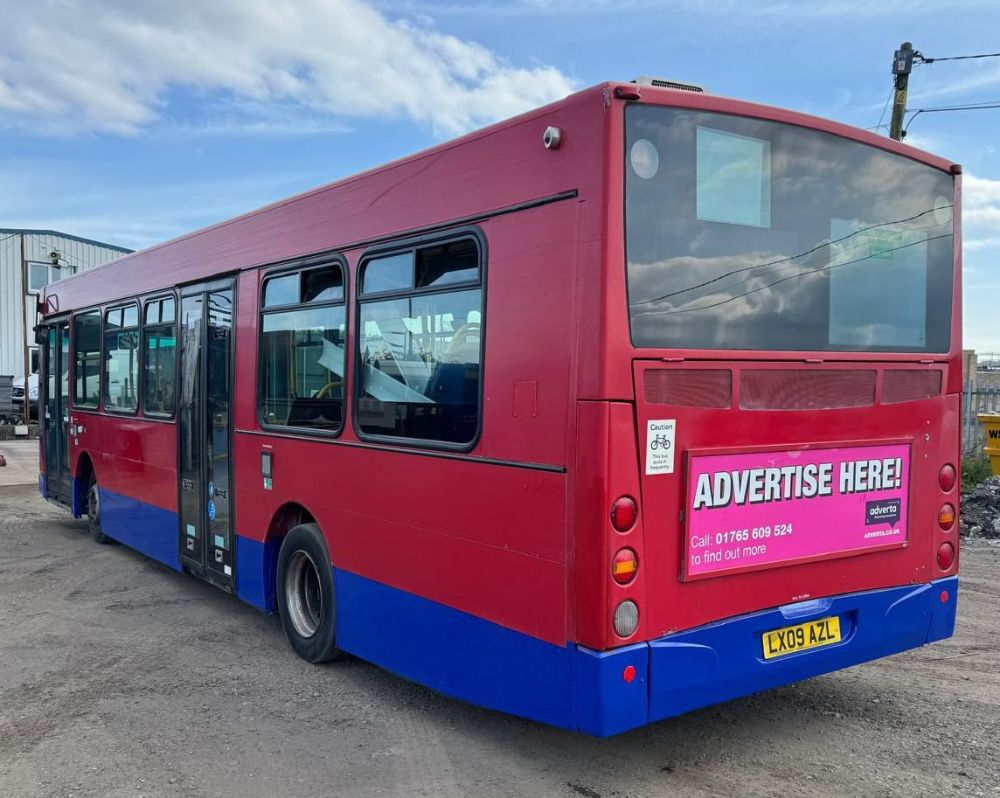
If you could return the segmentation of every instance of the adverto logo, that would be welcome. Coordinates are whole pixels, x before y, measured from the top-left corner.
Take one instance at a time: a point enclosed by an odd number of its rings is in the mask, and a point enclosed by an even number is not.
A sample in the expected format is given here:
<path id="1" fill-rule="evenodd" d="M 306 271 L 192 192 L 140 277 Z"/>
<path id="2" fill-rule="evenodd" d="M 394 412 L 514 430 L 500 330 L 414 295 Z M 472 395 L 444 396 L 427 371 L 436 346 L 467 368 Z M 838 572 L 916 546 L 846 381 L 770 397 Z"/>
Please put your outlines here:
<path id="1" fill-rule="evenodd" d="M 881 524 L 895 525 L 900 520 L 901 506 L 901 501 L 898 497 L 891 499 L 885 499 L 866 502 L 865 522 L 866 526 Z"/>

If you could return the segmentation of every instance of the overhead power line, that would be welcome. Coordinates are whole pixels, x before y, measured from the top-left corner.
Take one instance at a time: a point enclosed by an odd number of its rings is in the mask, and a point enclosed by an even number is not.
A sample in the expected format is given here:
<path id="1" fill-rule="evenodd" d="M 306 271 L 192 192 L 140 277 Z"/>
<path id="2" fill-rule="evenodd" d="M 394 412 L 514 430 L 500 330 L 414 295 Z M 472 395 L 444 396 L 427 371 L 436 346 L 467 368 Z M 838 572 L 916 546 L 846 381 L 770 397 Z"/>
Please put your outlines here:
<path id="1" fill-rule="evenodd" d="M 883 126 L 882 123 L 886 112 L 893 97 L 895 89 L 894 83 L 891 83 L 888 95 L 877 124 L 874 128 L 868 128 L 873 130 L 877 130 Z"/>
<path id="2" fill-rule="evenodd" d="M 917 116 L 923 113 L 981 110 L 997 109 L 1000 108 L 1000 101 L 989 101 L 981 103 L 973 103 L 962 105 L 945 106 L 916 109 L 907 109 L 907 112 L 913 112 L 904 128 L 904 135 Z"/>
<path id="3" fill-rule="evenodd" d="M 914 54 L 914 59 L 922 64 L 927 64 L 942 61 L 964 60 L 1000 57 L 1000 52 L 996 53 L 992 53 L 944 57 L 927 57 L 922 53 L 917 50 Z"/>
<path id="4" fill-rule="evenodd" d="M 1000 106 L 1000 99 L 996 100 L 965 103 L 945 106 L 939 106 L 924 108 L 908 108 L 907 112 L 913 111 L 916 112 L 934 112 L 960 110 L 974 110 L 982 108 L 991 108 Z"/>

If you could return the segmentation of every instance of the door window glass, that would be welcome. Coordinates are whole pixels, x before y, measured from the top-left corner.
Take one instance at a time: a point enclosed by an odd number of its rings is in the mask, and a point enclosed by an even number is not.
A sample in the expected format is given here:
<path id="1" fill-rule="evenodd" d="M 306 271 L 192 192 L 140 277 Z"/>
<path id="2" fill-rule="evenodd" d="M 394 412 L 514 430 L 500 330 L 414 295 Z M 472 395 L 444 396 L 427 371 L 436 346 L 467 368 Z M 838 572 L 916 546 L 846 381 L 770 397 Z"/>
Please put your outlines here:
<path id="1" fill-rule="evenodd" d="M 144 311 L 143 340 L 143 407 L 146 415 L 169 417 L 173 415 L 175 406 L 177 336 L 175 318 L 175 301 L 172 296 L 146 300 Z"/>
<path id="2" fill-rule="evenodd" d="M 176 357 L 176 329 L 172 326 L 145 328 L 144 333 L 145 344 L 144 361 L 145 365 L 144 410 L 146 414 L 169 416 L 173 415 L 175 404 Z"/>
<path id="3" fill-rule="evenodd" d="M 75 315 L 73 322 L 74 379 L 73 402 L 75 407 L 94 408 L 98 406 L 100 398 L 101 319 L 99 310 Z"/>

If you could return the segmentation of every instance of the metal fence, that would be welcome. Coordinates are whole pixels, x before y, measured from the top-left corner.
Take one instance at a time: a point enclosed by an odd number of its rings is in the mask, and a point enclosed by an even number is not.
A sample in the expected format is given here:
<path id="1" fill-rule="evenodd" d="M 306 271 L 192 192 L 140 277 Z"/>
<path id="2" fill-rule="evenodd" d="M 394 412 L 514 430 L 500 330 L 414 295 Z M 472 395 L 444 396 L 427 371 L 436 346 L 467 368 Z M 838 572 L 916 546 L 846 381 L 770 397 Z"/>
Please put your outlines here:
<path id="1" fill-rule="evenodd" d="M 978 413 L 1000 413 L 1000 386 L 981 386 L 967 381 L 963 387 L 962 402 L 962 448 L 965 453 L 981 453 L 985 442 L 985 433 L 977 418 Z"/>

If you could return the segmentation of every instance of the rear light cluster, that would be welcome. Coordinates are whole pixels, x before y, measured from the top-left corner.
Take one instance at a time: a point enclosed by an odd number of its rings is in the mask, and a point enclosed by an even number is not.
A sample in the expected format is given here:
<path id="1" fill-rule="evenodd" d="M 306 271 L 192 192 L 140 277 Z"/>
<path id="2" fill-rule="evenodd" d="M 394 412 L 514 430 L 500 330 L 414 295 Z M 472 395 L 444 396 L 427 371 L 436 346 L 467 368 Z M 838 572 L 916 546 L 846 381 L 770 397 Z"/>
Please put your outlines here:
<path id="1" fill-rule="evenodd" d="M 637 552 L 629 547 L 622 547 L 616 551 L 611 562 L 611 576 L 616 585 L 627 586 L 634 581 L 638 573 L 639 563 Z M 638 519 L 638 507 L 636 501 L 628 496 L 621 496 L 613 502 L 610 512 L 610 522 L 615 531 L 624 535 L 634 527 Z M 639 609 L 635 601 L 627 599 L 618 603 L 613 616 L 613 627 L 616 634 L 623 639 L 633 635 L 638 627 Z"/>
<path id="2" fill-rule="evenodd" d="M 954 504 L 946 502 L 940 506 L 937 516 L 937 523 L 940 530 L 946 533 L 952 532 L 956 524 L 957 516 Z M 942 542 L 937 550 L 936 560 L 940 570 L 947 571 L 953 566 L 956 554 L 954 544 L 950 542 Z M 945 464 L 939 471 L 938 480 L 941 491 L 947 494 L 954 489 L 957 481 L 956 470 L 951 464 Z"/>
<path id="3" fill-rule="evenodd" d="M 955 521 L 955 508 L 949 503 L 945 503 L 939 508 L 938 515 L 938 526 L 944 531 L 950 531 Z"/>
<path id="4" fill-rule="evenodd" d="M 638 569 L 638 559 L 636 554 L 631 548 L 623 548 L 618 551 L 613 558 L 612 567 L 612 576 L 615 582 L 621 585 L 629 584 L 636 576 Z"/>
<path id="5" fill-rule="evenodd" d="M 941 469 L 939 473 L 939 485 L 942 491 L 949 492 L 954 488 L 956 481 L 956 472 L 954 467 L 949 464 L 945 464 Z"/>
<path id="6" fill-rule="evenodd" d="M 636 603 L 631 600 L 625 600 L 618 605 L 614 613 L 613 620 L 613 625 L 615 632 L 619 637 L 626 638 L 631 636 L 635 632 L 638 625 L 639 615 L 639 609 Z"/>
<path id="7" fill-rule="evenodd" d="M 638 516 L 638 510 L 635 500 L 627 496 L 622 496 L 615 501 L 612 505 L 610 515 L 612 525 L 617 532 L 624 533 L 630 530 L 634 525 Z"/>

